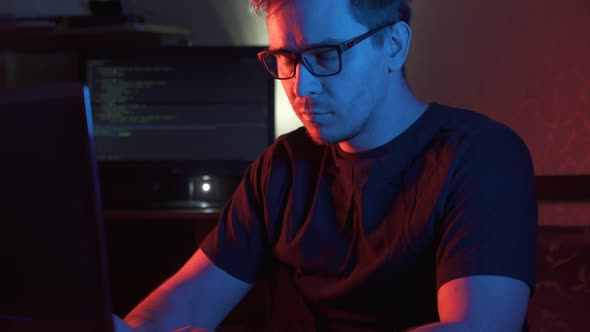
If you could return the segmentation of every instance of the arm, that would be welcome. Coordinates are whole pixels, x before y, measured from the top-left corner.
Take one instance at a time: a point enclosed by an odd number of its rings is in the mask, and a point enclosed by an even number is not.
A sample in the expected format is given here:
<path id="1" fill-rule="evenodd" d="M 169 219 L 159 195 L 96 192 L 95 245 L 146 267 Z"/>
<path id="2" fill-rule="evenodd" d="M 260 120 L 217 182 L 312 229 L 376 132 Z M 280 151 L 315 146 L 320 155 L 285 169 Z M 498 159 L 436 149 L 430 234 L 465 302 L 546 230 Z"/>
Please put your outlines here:
<path id="1" fill-rule="evenodd" d="M 514 278 L 486 275 L 460 278 L 447 282 L 438 290 L 438 307 L 440 322 L 426 325 L 413 329 L 407 332 L 430 332 L 441 331 L 458 332 L 465 331 L 498 332 L 520 332 L 524 323 L 529 297 L 530 290 L 527 284 Z"/>
<path id="2" fill-rule="evenodd" d="M 199 249 L 178 272 L 160 286 L 128 314 L 125 318 L 125 322 L 136 331 L 146 332 L 157 331 L 172 331 L 188 326 L 203 327 L 211 330 L 215 329 L 232 309 L 247 293 L 251 289 L 251 285 L 235 278 L 219 268 Z M 116 331 L 126 331 L 122 327 Z"/>
<path id="3" fill-rule="evenodd" d="M 265 269 L 264 259 L 268 254 L 265 244 L 267 239 L 263 211 L 263 196 L 261 188 L 265 187 L 264 181 L 267 177 L 262 174 L 265 161 L 264 156 L 255 161 L 247 170 L 240 184 L 224 208 L 217 225 L 202 242 L 199 249 L 177 273 L 159 287 L 125 317 L 125 322 L 138 332 L 160 332 L 169 331 L 186 332 L 185 328 L 199 327 L 214 330 L 247 293 L 252 287 L 258 273 Z M 124 328 L 116 332 L 127 332 Z"/>
<path id="4" fill-rule="evenodd" d="M 437 273 L 439 322 L 419 327 L 412 332 L 445 331 L 521 331 L 524 323 L 530 292 L 534 289 L 536 252 L 537 207 L 532 160 L 523 141 L 512 131 L 503 130 L 483 133 L 468 145 L 450 178 L 449 194 L 446 198 L 445 210 L 440 221 L 441 239 L 437 249 Z"/>

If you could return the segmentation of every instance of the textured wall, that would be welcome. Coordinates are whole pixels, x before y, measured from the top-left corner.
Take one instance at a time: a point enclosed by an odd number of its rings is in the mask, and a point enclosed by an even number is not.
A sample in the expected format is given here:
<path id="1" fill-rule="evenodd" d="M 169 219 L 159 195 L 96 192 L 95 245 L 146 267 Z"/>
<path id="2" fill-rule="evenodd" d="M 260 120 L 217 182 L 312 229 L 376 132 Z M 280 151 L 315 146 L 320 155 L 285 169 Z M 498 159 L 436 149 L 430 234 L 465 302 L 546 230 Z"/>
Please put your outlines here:
<path id="1" fill-rule="evenodd" d="M 414 48 L 408 60 L 409 78 L 417 93 L 426 99 L 475 109 L 511 126 L 524 138 L 532 152 L 538 174 L 590 174 L 590 71 L 590 2 L 586 0 L 563 0 L 559 2 L 548 0 L 490 1 L 455 0 L 423 1 L 415 0 Z"/>

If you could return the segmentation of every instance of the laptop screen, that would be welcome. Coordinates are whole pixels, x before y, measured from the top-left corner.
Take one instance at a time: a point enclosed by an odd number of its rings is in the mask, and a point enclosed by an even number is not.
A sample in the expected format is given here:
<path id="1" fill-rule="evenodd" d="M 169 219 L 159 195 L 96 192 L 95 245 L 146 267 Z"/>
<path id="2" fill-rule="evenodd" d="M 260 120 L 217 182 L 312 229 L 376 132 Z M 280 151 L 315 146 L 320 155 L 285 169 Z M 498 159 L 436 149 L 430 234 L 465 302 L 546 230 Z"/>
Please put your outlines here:
<path id="1" fill-rule="evenodd" d="M 2 256 L 2 281 L 0 285 L 0 331 L 28 332 L 33 331 L 111 331 L 110 304 L 96 163 L 91 130 L 92 126 L 88 98 L 88 89 L 79 84 L 64 84 L 0 90 L 0 149 L 2 156 L 0 179 L 2 229 L 0 233 L 0 252 Z"/>

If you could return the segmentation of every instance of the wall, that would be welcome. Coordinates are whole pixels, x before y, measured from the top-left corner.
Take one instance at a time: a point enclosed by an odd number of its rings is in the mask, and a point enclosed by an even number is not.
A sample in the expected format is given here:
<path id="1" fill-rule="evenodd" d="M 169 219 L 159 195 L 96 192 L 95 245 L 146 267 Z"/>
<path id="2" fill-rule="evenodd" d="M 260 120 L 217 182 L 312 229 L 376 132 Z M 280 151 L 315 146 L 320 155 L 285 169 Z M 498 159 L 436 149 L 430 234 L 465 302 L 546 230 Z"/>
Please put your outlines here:
<path id="1" fill-rule="evenodd" d="M 264 18 L 255 15 L 249 7 L 249 0 L 226 0 L 174 1 L 174 6 L 162 6 L 160 0 L 129 0 L 125 2 L 126 9 L 129 13 L 145 17 L 147 21 L 186 27 L 193 32 L 192 40 L 195 45 L 225 45 L 258 46 L 264 48 L 268 43 Z M 290 131 L 302 125 L 293 112 L 279 82 L 276 82 L 275 87 L 276 92 L 275 101 L 276 114 L 275 118 L 276 136 Z"/>
<path id="2" fill-rule="evenodd" d="M 530 147 L 537 175 L 557 175 L 590 174 L 590 117 L 590 60 L 590 3 L 586 0 L 563 0 L 557 5 L 553 0 L 487 1 L 457 0 L 414 1 L 413 41 L 407 63 L 408 80 L 415 93 L 425 101 L 436 101 L 481 112 L 514 128 Z M 247 7 L 247 0 L 202 1 L 198 3 L 190 1 L 179 10 L 159 8 L 157 0 L 128 1 L 130 8 L 155 21 L 185 25 L 193 30 L 195 44 L 267 45 L 268 41 L 263 20 L 252 16 Z M 539 205 L 540 223 L 546 225 L 573 225 L 590 224 L 590 204 L 582 203 L 543 203 Z M 280 85 L 277 83 L 277 133 L 285 132 L 301 125 L 292 112 Z"/>
<path id="3" fill-rule="evenodd" d="M 414 1 L 413 42 L 407 65 L 408 79 L 416 94 L 424 99 L 477 110 L 514 128 L 530 146 L 538 175 L 590 174 L 590 149 L 586 148 L 590 141 L 590 60 L 590 39 L 587 34 L 590 29 L 590 2 L 583 0 L 562 0 L 557 7 L 553 0 L 492 1 L 450 0 L 433 0 L 429 1 Z M 176 1 L 176 6 L 164 7 L 156 0 L 131 0 L 126 2 L 130 11 L 144 16 L 150 21 L 182 25 L 194 31 L 194 43 L 201 45 L 266 45 L 268 41 L 263 20 L 248 11 L 248 0 L 200 1 Z M 290 130 L 300 124 L 291 111 L 278 84 L 278 133 Z"/>
<path id="4" fill-rule="evenodd" d="M 415 93 L 426 101 L 435 101 L 476 110 L 509 125 L 521 135 L 530 148 L 535 163 L 536 173 L 540 175 L 567 174 L 590 174 L 590 95 L 590 39 L 590 3 L 586 0 L 563 0 L 558 3 L 551 0 L 489 1 L 455 0 L 414 0 L 413 42 L 407 64 L 408 79 Z M 172 0 L 165 2 L 158 0 L 129 0 L 124 3 L 127 13 L 143 16 L 151 23 L 183 26 L 193 30 L 193 43 L 197 45 L 267 45 L 264 20 L 252 14 L 248 8 L 248 0 Z M 83 1 L 68 0 L 50 1 L 33 0 L 21 1 L 13 0 L 0 4 L 0 12 L 11 10 L 22 15 L 34 15 L 62 13 L 80 13 L 86 10 Z M 541 222 L 547 224 L 590 224 L 590 209 L 586 203 L 571 205 L 542 205 Z M 300 125 L 290 108 L 279 84 L 277 84 L 277 135 Z"/>
<path id="5" fill-rule="evenodd" d="M 565 0 L 557 2 L 549 0 L 494 1 L 443 0 L 417 1 L 412 2 L 415 10 L 414 41 L 407 63 L 409 80 L 415 92 L 425 100 L 432 100 L 477 110 L 514 128 L 530 147 L 537 175 L 555 175 L 590 174 L 590 60 L 590 3 L 586 0 Z M 539 224 L 572 226 L 590 224 L 590 204 L 586 202 L 556 203 L 542 202 L 539 206 Z"/>
<path id="6" fill-rule="evenodd" d="M 587 60 L 590 56 L 590 3 L 585 0 L 563 0 L 558 3 L 549 0 L 491 1 L 446 0 L 442 1 L 416 1 L 416 47 L 409 64 L 415 89 L 421 95 L 455 105 L 476 109 L 505 123 L 516 129 L 530 146 L 538 174 L 590 174 L 590 150 L 586 148 L 590 140 L 590 64 Z"/>
<path id="7" fill-rule="evenodd" d="M 86 13 L 87 11 L 86 1 L 76 0 L 53 0 L 49 1 L 45 0 L 2 0 L 0 3 L 0 13 L 7 13 L 21 17 L 45 16 L 52 15 L 80 15 Z"/>

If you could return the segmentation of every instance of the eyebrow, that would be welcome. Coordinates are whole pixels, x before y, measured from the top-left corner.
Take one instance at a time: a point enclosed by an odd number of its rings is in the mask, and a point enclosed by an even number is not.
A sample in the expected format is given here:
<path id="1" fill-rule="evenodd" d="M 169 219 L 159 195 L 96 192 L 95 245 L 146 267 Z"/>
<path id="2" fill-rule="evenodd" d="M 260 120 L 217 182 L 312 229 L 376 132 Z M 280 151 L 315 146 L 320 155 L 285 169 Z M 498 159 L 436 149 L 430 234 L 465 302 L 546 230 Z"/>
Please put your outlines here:
<path id="1" fill-rule="evenodd" d="M 344 41 L 338 39 L 332 38 L 327 38 L 320 41 L 320 42 L 308 45 L 300 49 L 307 49 L 316 47 L 327 46 L 332 46 L 337 45 L 344 42 Z M 288 48 L 269 48 L 270 51 L 281 51 L 294 52 L 298 52 L 299 50 L 292 49 Z"/>
<path id="2" fill-rule="evenodd" d="M 334 44 L 339 44 L 343 42 L 343 41 L 340 40 L 335 38 L 326 38 L 318 43 L 317 45 Z"/>

